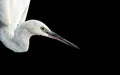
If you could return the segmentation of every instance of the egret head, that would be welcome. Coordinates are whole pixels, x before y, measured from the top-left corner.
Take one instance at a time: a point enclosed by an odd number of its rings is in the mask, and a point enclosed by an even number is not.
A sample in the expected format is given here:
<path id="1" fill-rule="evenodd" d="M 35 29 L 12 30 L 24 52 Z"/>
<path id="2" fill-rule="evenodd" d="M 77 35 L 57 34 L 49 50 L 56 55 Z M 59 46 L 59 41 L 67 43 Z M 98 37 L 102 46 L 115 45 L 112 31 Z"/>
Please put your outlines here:
<path id="1" fill-rule="evenodd" d="M 62 42 L 63 43 L 64 43 L 72 47 L 74 47 L 78 49 L 80 48 L 78 47 L 74 44 L 65 39 L 54 32 L 49 29 L 45 24 L 39 21 L 35 20 L 31 20 L 26 23 L 30 23 L 27 25 L 29 26 L 28 29 L 31 34 L 35 35 L 39 35 L 44 36 L 50 38 L 55 39 Z"/>

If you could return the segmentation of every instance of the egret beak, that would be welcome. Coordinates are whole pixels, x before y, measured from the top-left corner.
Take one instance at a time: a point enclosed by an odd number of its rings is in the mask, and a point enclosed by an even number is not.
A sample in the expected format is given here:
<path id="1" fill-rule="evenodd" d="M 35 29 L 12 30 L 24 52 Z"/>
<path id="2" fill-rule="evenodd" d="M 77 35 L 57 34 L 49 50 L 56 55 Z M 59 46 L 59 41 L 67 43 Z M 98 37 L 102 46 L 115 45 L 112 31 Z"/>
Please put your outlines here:
<path id="1" fill-rule="evenodd" d="M 67 40 L 60 36 L 54 32 L 47 32 L 48 36 L 53 39 L 55 39 L 65 44 L 75 48 L 79 49 L 79 47 Z"/>

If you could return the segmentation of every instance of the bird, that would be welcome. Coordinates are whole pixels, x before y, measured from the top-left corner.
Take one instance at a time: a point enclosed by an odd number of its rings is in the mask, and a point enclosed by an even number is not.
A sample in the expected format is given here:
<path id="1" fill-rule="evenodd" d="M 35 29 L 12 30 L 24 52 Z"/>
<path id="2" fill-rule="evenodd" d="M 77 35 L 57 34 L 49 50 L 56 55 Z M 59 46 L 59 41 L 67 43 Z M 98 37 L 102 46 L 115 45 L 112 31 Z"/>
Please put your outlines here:
<path id="1" fill-rule="evenodd" d="M 29 9 L 30 3 L 31 0 L 0 0 L 0 41 L 3 42 L 1 43 L 7 47 L 5 48 L 7 48 L 11 50 L 14 52 L 20 53 L 23 52 L 27 52 L 29 49 L 30 38 L 34 35 L 37 35 L 47 37 L 53 39 L 55 39 L 64 43 L 72 47 L 79 49 L 80 48 L 76 45 L 65 39 L 54 32 L 44 23 L 38 20 L 33 19 L 29 20 L 26 20 L 27 14 Z"/>

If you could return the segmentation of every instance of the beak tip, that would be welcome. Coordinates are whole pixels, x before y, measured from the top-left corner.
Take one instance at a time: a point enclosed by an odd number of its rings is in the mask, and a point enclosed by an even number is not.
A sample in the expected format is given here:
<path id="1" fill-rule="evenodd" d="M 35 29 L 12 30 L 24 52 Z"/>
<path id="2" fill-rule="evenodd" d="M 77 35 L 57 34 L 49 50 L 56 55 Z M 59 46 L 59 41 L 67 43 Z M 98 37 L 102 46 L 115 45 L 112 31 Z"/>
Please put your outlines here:
<path id="1" fill-rule="evenodd" d="M 79 49 L 81 48 L 77 47 L 78 50 L 81 50 Z"/>
<path id="2" fill-rule="evenodd" d="M 55 39 L 64 43 L 65 43 L 65 44 L 77 49 L 78 50 L 80 50 L 80 48 L 74 44 L 60 36 L 54 32 L 47 32 L 49 35 L 49 37 Z"/>
<path id="3" fill-rule="evenodd" d="M 74 46 L 74 48 L 77 48 L 75 49 L 80 50 L 80 48 L 78 46 Z"/>

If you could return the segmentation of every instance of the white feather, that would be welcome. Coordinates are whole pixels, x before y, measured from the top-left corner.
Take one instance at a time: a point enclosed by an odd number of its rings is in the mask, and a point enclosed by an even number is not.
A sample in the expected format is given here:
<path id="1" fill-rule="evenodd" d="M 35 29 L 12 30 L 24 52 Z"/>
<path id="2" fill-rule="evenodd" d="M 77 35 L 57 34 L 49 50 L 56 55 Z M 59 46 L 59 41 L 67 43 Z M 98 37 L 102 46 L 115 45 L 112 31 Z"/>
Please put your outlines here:
<path id="1" fill-rule="evenodd" d="M 52 38 L 49 36 L 47 36 L 52 34 L 52 31 L 43 23 L 39 21 L 35 20 L 33 20 L 25 21 L 27 14 L 30 2 L 30 0 L 0 0 L 0 41 L 8 48 L 14 51 L 15 52 L 24 52 L 28 51 L 29 45 L 29 40 L 32 35 L 40 35 L 48 37 Z M 64 43 L 65 43 L 71 46 L 73 46 L 77 48 L 78 47 L 68 41 L 62 38 L 61 40 L 59 36 L 58 37 L 56 35 L 55 39 L 57 37 L 57 39 L 62 41 L 63 39 Z M 43 26 L 46 31 L 42 30 L 42 28 Z M 54 35 L 53 33 L 52 37 Z"/>
<path id="2" fill-rule="evenodd" d="M 8 29 L 11 29 L 9 30 L 14 32 L 15 28 L 16 30 L 17 25 L 23 23 L 25 21 L 29 6 L 30 2 L 30 0 L 0 0 L 0 22 L 4 23 L 3 24 L 8 26 Z"/>

